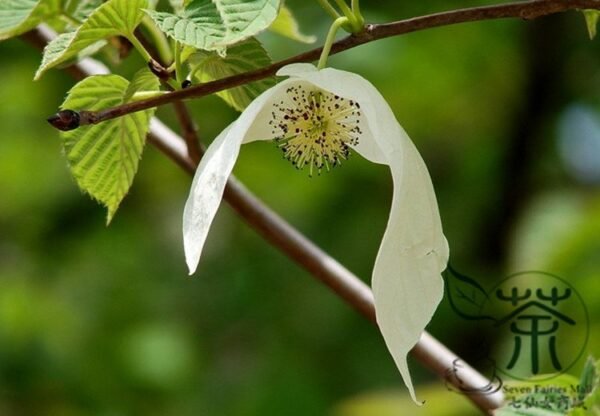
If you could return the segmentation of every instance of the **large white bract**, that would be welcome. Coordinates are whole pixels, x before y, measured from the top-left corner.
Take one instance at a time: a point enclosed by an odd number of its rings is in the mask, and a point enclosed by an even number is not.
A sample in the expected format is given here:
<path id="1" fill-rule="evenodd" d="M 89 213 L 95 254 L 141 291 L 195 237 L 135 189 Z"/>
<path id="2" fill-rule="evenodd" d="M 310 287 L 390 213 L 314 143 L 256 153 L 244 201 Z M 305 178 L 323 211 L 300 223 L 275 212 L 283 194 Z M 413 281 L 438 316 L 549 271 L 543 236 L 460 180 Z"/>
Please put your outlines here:
<path id="1" fill-rule="evenodd" d="M 186 260 L 191 274 L 196 270 L 209 228 L 222 198 L 226 182 L 233 168 L 242 144 L 260 140 L 277 140 L 287 158 L 299 168 L 306 166 L 312 171 L 337 165 L 346 158 L 350 147 L 370 161 L 390 166 L 394 187 L 392 205 L 388 222 L 374 266 L 372 281 L 377 321 L 388 348 L 412 396 L 416 400 L 407 364 L 407 355 L 417 342 L 443 296 L 443 283 L 441 272 L 446 268 L 449 252 L 443 232 L 432 183 L 423 160 L 380 93 L 365 79 L 355 74 L 330 68 L 319 70 L 308 64 L 292 64 L 281 69 L 277 75 L 290 76 L 255 99 L 239 117 L 221 133 L 209 147 L 196 172 L 183 217 L 183 229 Z"/>

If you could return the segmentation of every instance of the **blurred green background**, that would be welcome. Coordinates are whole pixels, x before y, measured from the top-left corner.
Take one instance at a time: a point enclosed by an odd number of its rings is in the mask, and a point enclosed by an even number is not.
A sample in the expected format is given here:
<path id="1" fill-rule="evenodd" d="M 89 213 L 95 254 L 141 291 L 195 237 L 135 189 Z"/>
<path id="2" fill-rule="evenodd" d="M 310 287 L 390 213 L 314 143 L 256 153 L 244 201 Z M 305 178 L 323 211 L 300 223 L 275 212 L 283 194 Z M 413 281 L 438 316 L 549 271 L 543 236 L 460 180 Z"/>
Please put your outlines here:
<path id="1" fill-rule="evenodd" d="M 224 203 L 213 225 L 197 276 L 188 278 L 181 243 L 181 216 L 191 179 L 150 145 L 146 149 L 134 185 L 109 228 L 105 226 L 105 210 L 81 193 L 68 172 L 57 133 L 44 120 L 54 112 L 74 80 L 53 69 L 39 83 L 31 81 L 41 54 L 19 39 L 0 43 L 0 395 L 0 415 L 185 415 L 256 416 L 284 415 L 381 416 L 405 414 L 450 415 L 479 414 L 462 395 L 451 392 L 417 362 L 410 361 L 419 396 L 428 403 L 418 410 L 411 402 L 377 329 L 253 232 Z M 435 29 L 368 44 L 331 58 L 329 65 L 363 74 L 382 92 L 427 162 L 436 190 L 454 267 L 489 288 L 508 274 L 525 270 L 541 270 L 566 278 L 581 293 L 590 314 L 591 334 L 584 356 L 600 353 L 600 137 L 600 41 L 589 41 L 582 15 L 572 12 L 528 22 L 514 20 L 479 22 Z M 291 167 L 271 143 L 244 147 L 234 173 L 255 193 L 361 278 L 367 282 L 389 210 L 391 182 L 387 169 L 354 157 L 341 168 L 312 179 Z M 482 334 L 475 325 L 456 316 L 445 299 L 428 330 L 458 353 L 474 363 L 482 362 Z M 482 5 L 484 1 L 437 1 L 424 2 L 362 1 L 368 22 L 385 22 L 452 8 Z M 209 97 L 192 103 L 203 141 L 209 142 L 236 114 L 217 98 Z M 324 37 L 329 21 L 316 2 L 288 0 L 304 31 Z M 276 60 L 311 47 L 265 33 L 261 39 Z M 115 70 L 127 76 L 142 63 L 133 56 Z M 172 109 L 161 108 L 157 114 L 175 127 Z M 570 372 L 579 374 L 584 358 Z"/>

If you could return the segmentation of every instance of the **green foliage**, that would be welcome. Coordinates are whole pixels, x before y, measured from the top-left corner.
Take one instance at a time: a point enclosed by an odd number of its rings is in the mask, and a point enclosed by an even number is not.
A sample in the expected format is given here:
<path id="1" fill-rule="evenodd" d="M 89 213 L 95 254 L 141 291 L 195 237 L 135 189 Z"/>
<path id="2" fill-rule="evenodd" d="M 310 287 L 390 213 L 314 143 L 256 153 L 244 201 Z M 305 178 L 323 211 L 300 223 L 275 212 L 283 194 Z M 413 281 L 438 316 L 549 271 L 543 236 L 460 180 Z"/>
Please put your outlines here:
<path id="1" fill-rule="evenodd" d="M 569 416 L 597 416 L 600 412 L 600 361 L 595 361 L 593 357 L 589 357 L 584 367 L 579 384 L 580 393 L 579 398 L 581 405 L 572 410 L 569 414 Z"/>
<path id="2" fill-rule="evenodd" d="M 214 52 L 200 51 L 190 56 L 189 60 L 194 67 L 195 77 L 201 82 L 206 82 L 254 70 L 265 66 L 271 63 L 270 57 L 259 41 L 254 38 L 250 38 L 229 48 L 226 57 L 222 57 Z M 271 77 L 220 92 L 216 94 L 238 111 L 242 111 L 252 100 L 274 84 L 274 79 Z"/>
<path id="3" fill-rule="evenodd" d="M 583 14 L 585 19 L 587 28 L 590 39 L 594 39 L 596 35 L 597 26 L 598 18 L 600 17 L 600 13 L 596 10 L 583 10 Z"/>
<path id="4" fill-rule="evenodd" d="M 218 49 L 216 45 L 226 36 L 226 30 L 215 4 L 209 0 L 195 1 L 183 11 L 181 15 L 177 15 L 165 12 L 160 12 L 148 10 L 146 11 L 161 30 L 171 37 L 182 43 L 199 49 L 212 50 Z"/>
<path id="5" fill-rule="evenodd" d="M 150 119 L 155 110 L 134 113 L 97 125 L 84 126 L 62 134 L 63 143 L 71 171 L 80 187 L 108 208 L 107 223 L 110 222 L 120 203 L 128 191 L 133 181 L 143 149 Z M 132 101 L 136 92 L 155 91 L 159 88 L 159 81 L 149 70 L 145 69 L 138 72 L 131 83 L 117 75 L 101 75 L 86 78 L 71 89 L 62 107 L 72 109 L 100 110 Z"/>
<path id="6" fill-rule="evenodd" d="M 69 16 L 73 17 L 75 20 L 82 21 L 92 14 L 95 10 L 103 4 L 104 0 L 85 0 L 75 1 L 77 0 L 68 2 L 65 8 L 65 13 Z"/>
<path id="7" fill-rule="evenodd" d="M 121 35 L 132 40 L 134 31 L 144 15 L 141 9 L 148 6 L 148 0 L 109 0 L 90 15 L 77 30 L 60 35 L 45 47 L 42 62 L 35 75 L 36 80 L 40 78 L 45 71 L 69 60 L 88 47 L 99 41 L 112 36 Z"/>
<path id="8" fill-rule="evenodd" d="M 61 0 L 0 0 L 0 40 L 5 39 L 19 35 L 35 27 L 44 19 L 59 13 Z"/>
<path id="9" fill-rule="evenodd" d="M 216 51 L 223 55 L 227 47 L 255 35 L 270 26 L 277 16 L 279 5 L 279 0 L 254 0 L 250 1 L 230 0 L 193 0 L 180 15 L 164 12 L 146 11 L 152 18 L 161 30 L 181 43 L 203 50 Z"/>
<path id="10" fill-rule="evenodd" d="M 285 37 L 304 43 L 314 43 L 316 40 L 316 36 L 312 35 L 306 35 L 302 33 L 296 20 L 290 9 L 286 6 L 282 5 L 277 16 L 277 17 L 269 27 L 269 30 Z"/>
<path id="11" fill-rule="evenodd" d="M 178 13 L 182 12 L 185 7 L 190 3 L 190 0 L 169 0 L 169 3 L 172 9 L 177 13 Z"/>

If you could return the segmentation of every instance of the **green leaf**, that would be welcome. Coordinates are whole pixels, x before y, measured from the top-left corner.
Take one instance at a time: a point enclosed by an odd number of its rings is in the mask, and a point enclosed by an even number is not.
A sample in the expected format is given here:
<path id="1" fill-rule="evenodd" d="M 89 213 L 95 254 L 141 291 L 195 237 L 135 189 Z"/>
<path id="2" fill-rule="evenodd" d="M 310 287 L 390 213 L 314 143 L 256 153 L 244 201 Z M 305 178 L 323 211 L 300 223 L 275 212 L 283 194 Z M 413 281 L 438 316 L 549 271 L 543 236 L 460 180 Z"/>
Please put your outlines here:
<path id="1" fill-rule="evenodd" d="M 181 15 L 176 15 L 171 13 L 146 10 L 146 13 L 152 18 L 159 28 L 169 36 L 186 45 L 192 46 L 198 49 L 207 50 L 214 50 L 219 49 L 215 44 L 225 38 L 226 32 L 222 19 L 215 5 L 209 0 L 200 0 L 198 1 L 193 1 L 184 11 Z"/>
<path id="2" fill-rule="evenodd" d="M 593 358 L 589 357 L 587 360 L 582 373 L 579 384 L 581 389 L 580 394 L 580 399 L 584 399 L 586 395 L 590 393 L 595 389 L 599 387 L 600 379 L 600 373 L 599 375 L 597 364 Z"/>
<path id="3" fill-rule="evenodd" d="M 99 7 L 103 4 L 103 0 L 82 0 L 78 1 L 71 1 L 65 11 L 71 16 L 77 20 L 83 21 L 95 11 Z"/>
<path id="4" fill-rule="evenodd" d="M 151 109 L 130 114 L 95 125 L 87 125 L 61 134 L 65 151 L 71 171 L 81 189 L 89 194 L 108 208 L 107 223 L 110 222 L 120 203 L 128 191 L 135 175 L 145 142 L 150 120 L 155 110 Z M 101 75 L 89 77 L 78 83 L 70 91 L 61 108 L 77 110 L 82 109 L 97 111 L 129 102 L 139 93 L 158 91 L 160 82 L 149 70 L 143 69 L 137 73 L 131 83 L 117 75 Z"/>
<path id="5" fill-rule="evenodd" d="M 280 0 L 213 0 L 220 12 L 227 29 L 227 34 L 221 45 L 230 45 L 255 35 L 263 30 L 267 29 L 277 17 L 280 4 Z"/>
<path id="6" fill-rule="evenodd" d="M 134 31 L 144 15 L 142 8 L 148 7 L 148 0 L 109 0 L 92 13 L 77 30 L 60 35 L 47 45 L 44 51 L 42 62 L 35 75 L 34 79 L 38 80 L 45 71 L 62 63 L 74 57 L 81 51 L 100 40 L 113 36 L 121 35 L 132 39 Z"/>
<path id="7" fill-rule="evenodd" d="M 317 40 L 316 36 L 302 34 L 296 20 L 289 8 L 282 4 L 277 17 L 269 27 L 269 30 L 285 37 L 304 43 L 313 43 Z"/>
<path id="8" fill-rule="evenodd" d="M 596 31 L 598 19 L 600 16 L 600 12 L 596 10 L 583 10 L 583 14 L 586 21 L 588 32 L 590 39 L 594 39 L 596 35 Z"/>
<path id="9" fill-rule="evenodd" d="M 269 65 L 271 61 L 270 57 L 259 41 L 254 38 L 250 38 L 230 48 L 225 58 L 213 52 L 200 51 L 190 56 L 190 62 L 194 67 L 195 78 L 201 82 L 207 82 L 257 69 Z M 274 85 L 275 79 L 271 77 L 217 93 L 217 95 L 238 111 L 242 110 L 264 91 Z"/>
<path id="10" fill-rule="evenodd" d="M 600 361 L 595 361 L 593 357 L 589 357 L 586 362 L 579 383 L 578 406 L 569 413 L 569 416 L 590 416 L 600 414 Z"/>
<path id="11" fill-rule="evenodd" d="M 59 35 L 44 48 L 44 55 L 42 59 L 42 67 L 47 57 L 58 56 L 72 41 L 77 32 L 68 32 Z M 93 55 L 108 43 L 104 40 L 99 40 L 79 50 L 74 54 L 68 56 L 52 65 L 52 67 L 57 66 L 69 65 L 85 57 Z M 40 70 L 36 74 L 35 79 L 40 79 L 38 74 Z"/>
<path id="12" fill-rule="evenodd" d="M 60 0 L 0 0 L 0 40 L 17 36 L 33 28 L 43 21 L 44 19 L 57 14 L 60 12 Z"/>
<path id="13" fill-rule="evenodd" d="M 227 46 L 237 43 L 252 36 L 269 27 L 277 15 L 280 2 L 276 0 L 193 0 L 180 15 L 169 13 L 146 10 L 161 30 L 171 37 L 182 43 L 202 50 L 215 51 L 223 54 Z"/>

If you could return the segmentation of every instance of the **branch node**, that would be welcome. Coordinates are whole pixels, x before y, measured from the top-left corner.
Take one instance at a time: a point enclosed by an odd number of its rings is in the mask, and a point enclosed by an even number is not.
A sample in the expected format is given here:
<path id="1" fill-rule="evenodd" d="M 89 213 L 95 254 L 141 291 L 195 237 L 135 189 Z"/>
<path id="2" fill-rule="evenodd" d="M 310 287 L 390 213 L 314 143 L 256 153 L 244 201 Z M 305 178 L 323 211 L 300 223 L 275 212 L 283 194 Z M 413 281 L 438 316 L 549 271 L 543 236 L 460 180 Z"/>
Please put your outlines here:
<path id="1" fill-rule="evenodd" d="M 169 80 L 171 75 L 169 71 L 165 68 L 158 62 L 153 59 L 148 62 L 148 66 L 151 72 L 155 75 L 162 81 L 167 81 Z"/>

